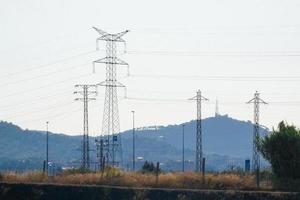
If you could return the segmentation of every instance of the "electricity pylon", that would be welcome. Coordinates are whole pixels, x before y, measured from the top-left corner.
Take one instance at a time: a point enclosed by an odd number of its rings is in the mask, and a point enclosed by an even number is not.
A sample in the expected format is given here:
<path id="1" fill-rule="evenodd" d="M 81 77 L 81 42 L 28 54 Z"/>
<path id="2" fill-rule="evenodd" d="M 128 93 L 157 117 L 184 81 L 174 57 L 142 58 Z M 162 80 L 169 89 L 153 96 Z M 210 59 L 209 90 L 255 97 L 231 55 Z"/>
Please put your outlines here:
<path id="1" fill-rule="evenodd" d="M 117 65 L 123 65 L 128 66 L 128 64 L 120 59 L 116 57 L 117 51 L 116 42 L 124 43 L 124 47 L 126 42 L 122 38 L 129 30 L 114 34 L 110 34 L 100 29 L 93 27 L 101 36 L 96 40 L 98 50 L 99 41 L 106 41 L 106 57 L 98 60 L 94 61 L 94 68 L 96 63 L 104 63 L 106 66 L 106 80 L 98 84 L 100 86 L 105 86 L 105 96 L 103 117 L 102 126 L 102 134 L 99 138 L 99 140 L 96 140 L 98 151 L 97 155 L 99 159 L 99 166 L 105 160 L 105 165 L 109 165 L 114 167 L 118 167 L 122 165 L 122 153 L 121 138 L 119 133 L 120 129 L 117 90 L 118 87 L 126 87 L 117 81 Z M 100 146 L 101 141 L 103 142 L 103 150 Z M 101 157 L 102 154 L 106 158 Z"/>
<path id="2" fill-rule="evenodd" d="M 201 95 L 201 91 L 199 89 L 196 96 L 190 99 L 191 100 L 196 100 L 197 106 L 197 120 L 196 125 L 197 123 L 196 132 L 196 160 L 195 158 L 196 166 L 196 172 L 203 172 L 203 155 L 202 136 L 202 125 L 201 108 L 202 100 L 207 101 L 208 99 Z"/>
<path id="3" fill-rule="evenodd" d="M 75 94 L 79 94 L 83 96 L 79 98 L 74 99 L 77 100 L 79 100 L 83 102 L 84 106 L 83 127 L 83 132 L 82 149 L 81 168 L 86 170 L 89 169 L 90 169 L 90 161 L 89 150 L 90 152 L 89 145 L 89 133 L 88 114 L 88 102 L 92 100 L 97 100 L 94 98 L 90 98 L 89 95 L 96 95 L 97 93 L 96 89 L 96 85 L 89 85 L 85 84 L 81 85 L 75 85 L 75 89 L 79 89 L 73 93 Z M 93 90 L 88 90 L 91 88 L 93 88 Z"/>
<path id="4" fill-rule="evenodd" d="M 252 165 L 252 171 L 255 173 L 256 177 L 256 183 L 257 187 L 259 187 L 260 179 L 259 175 L 260 171 L 260 160 L 259 153 L 257 147 L 257 142 L 258 142 L 260 137 L 259 130 L 260 127 L 259 122 L 259 108 L 260 104 L 267 104 L 265 101 L 260 98 L 260 93 L 259 93 L 256 91 L 254 95 L 254 98 L 247 102 L 249 105 L 249 103 L 253 103 L 254 105 L 254 116 L 253 135 L 253 146 Z"/>

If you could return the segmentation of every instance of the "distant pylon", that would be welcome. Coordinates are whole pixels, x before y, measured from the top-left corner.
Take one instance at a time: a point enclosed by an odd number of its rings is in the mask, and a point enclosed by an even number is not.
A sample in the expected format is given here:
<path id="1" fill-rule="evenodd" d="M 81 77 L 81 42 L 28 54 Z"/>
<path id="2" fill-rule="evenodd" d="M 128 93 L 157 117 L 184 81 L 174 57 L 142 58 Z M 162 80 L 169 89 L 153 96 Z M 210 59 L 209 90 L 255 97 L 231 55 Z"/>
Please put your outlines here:
<path id="1" fill-rule="evenodd" d="M 254 95 L 254 98 L 247 102 L 248 103 L 253 103 L 254 105 L 254 116 L 253 135 L 253 146 L 252 165 L 252 170 L 256 175 L 256 185 L 259 186 L 260 180 L 259 176 L 260 170 L 260 160 L 259 153 L 257 147 L 257 143 L 260 137 L 259 130 L 260 127 L 259 122 L 259 106 L 262 102 L 262 104 L 267 104 L 265 101 L 260 98 L 260 93 L 259 93 L 256 91 Z"/>
<path id="2" fill-rule="evenodd" d="M 124 65 L 128 66 L 128 64 L 120 59 L 116 57 L 117 51 L 116 43 L 120 42 L 125 44 L 125 42 L 122 38 L 129 30 L 114 34 L 110 34 L 97 28 L 93 27 L 101 36 L 97 39 L 97 49 L 98 47 L 98 42 L 101 40 L 106 42 L 106 57 L 98 60 L 94 61 L 94 64 L 98 63 L 102 63 L 106 64 L 106 80 L 97 85 L 105 86 L 105 97 L 103 117 L 102 126 L 102 134 L 96 142 L 97 142 L 98 151 L 99 167 L 104 159 L 106 161 L 105 165 L 109 165 L 115 167 L 120 167 L 122 164 L 122 151 L 121 138 L 119 133 L 120 129 L 119 120 L 118 99 L 117 94 L 117 87 L 126 87 L 117 81 L 117 65 Z M 103 143 L 103 149 L 100 148 L 100 143 L 101 139 Z M 100 158 L 101 155 L 105 156 L 105 158 Z M 99 152 L 103 150 L 104 154 Z"/>
<path id="3" fill-rule="evenodd" d="M 197 124 L 196 131 L 196 160 L 195 158 L 196 166 L 195 171 L 198 172 L 202 172 L 203 170 L 203 163 L 202 165 L 203 159 L 203 155 L 202 136 L 202 125 L 201 108 L 202 100 L 208 100 L 208 99 L 202 96 L 200 90 L 198 90 L 196 96 L 190 99 L 191 100 L 196 100 L 197 104 L 197 119 L 196 126 Z"/>
<path id="4" fill-rule="evenodd" d="M 88 102 L 92 100 L 95 100 L 95 98 L 91 98 L 88 96 L 92 94 L 96 95 L 96 89 L 95 91 L 96 85 L 90 85 L 85 84 L 81 85 L 75 85 L 75 89 L 79 89 L 73 93 L 75 94 L 79 94 L 83 96 L 79 98 L 74 99 L 77 100 L 83 101 L 84 107 L 83 126 L 83 137 L 81 151 L 82 149 L 81 168 L 86 170 L 89 169 L 90 169 L 90 161 L 89 150 L 90 152 L 89 145 L 89 133 L 88 114 Z M 91 88 L 93 88 L 93 90 L 88 90 Z"/>

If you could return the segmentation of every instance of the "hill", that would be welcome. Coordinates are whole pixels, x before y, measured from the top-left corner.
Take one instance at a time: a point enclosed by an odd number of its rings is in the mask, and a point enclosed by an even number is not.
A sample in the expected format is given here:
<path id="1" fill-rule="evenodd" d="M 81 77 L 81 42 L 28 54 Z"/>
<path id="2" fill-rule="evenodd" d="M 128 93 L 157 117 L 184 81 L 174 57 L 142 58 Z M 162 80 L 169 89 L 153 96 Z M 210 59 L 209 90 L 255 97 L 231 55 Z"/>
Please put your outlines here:
<path id="1" fill-rule="evenodd" d="M 252 154 L 252 142 L 253 126 L 250 121 L 242 121 L 231 118 L 226 115 L 223 116 L 219 115 L 215 117 L 207 118 L 203 120 L 203 146 L 205 153 L 210 154 L 216 154 L 236 157 L 249 158 Z M 182 125 L 185 124 L 185 144 L 187 149 L 191 150 L 195 150 L 196 121 L 194 120 L 189 122 L 177 125 L 171 125 L 164 127 L 151 127 L 149 130 L 147 127 L 137 130 L 137 137 L 154 139 L 158 141 L 162 141 L 172 146 L 180 149 L 182 145 Z M 122 138 L 131 138 L 131 131 L 124 131 Z M 261 129 L 261 134 L 263 135 L 267 133 L 267 129 Z"/>
<path id="2" fill-rule="evenodd" d="M 251 157 L 252 141 L 252 123 L 233 119 L 226 116 L 218 116 L 203 120 L 204 149 L 207 162 L 207 168 L 211 170 L 221 170 L 225 169 L 231 165 L 236 165 L 243 166 L 244 159 Z M 24 130 L 13 124 L 5 122 L 0 122 L 0 169 L 5 170 L 16 170 L 41 169 L 43 161 L 45 157 L 45 145 L 46 137 L 44 131 Z M 136 131 L 136 156 L 144 159 L 136 164 L 139 168 L 146 159 L 155 162 L 159 161 L 166 170 L 178 170 L 181 168 L 182 124 L 176 125 L 162 126 L 154 129 L 150 127 L 141 128 Z M 78 166 L 80 161 L 80 152 L 81 136 L 72 136 L 61 134 L 50 133 L 49 138 L 49 159 L 61 166 Z M 185 122 L 185 146 L 186 168 L 190 170 L 194 169 L 195 145 L 195 137 L 196 121 Z M 122 133 L 123 154 L 124 166 L 130 168 L 131 164 L 132 146 L 132 129 Z M 94 142 L 95 138 L 90 138 L 91 150 L 91 157 L 92 161 L 96 161 L 96 148 Z"/>

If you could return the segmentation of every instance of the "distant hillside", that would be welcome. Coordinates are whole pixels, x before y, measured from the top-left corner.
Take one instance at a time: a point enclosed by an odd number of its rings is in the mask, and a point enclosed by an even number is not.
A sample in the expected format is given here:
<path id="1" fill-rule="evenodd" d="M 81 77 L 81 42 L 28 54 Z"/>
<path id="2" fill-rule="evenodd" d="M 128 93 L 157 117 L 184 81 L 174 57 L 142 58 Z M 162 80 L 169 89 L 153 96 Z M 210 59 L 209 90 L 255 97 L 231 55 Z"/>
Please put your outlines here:
<path id="1" fill-rule="evenodd" d="M 203 120 L 203 147 L 206 154 L 216 154 L 237 157 L 249 158 L 252 154 L 252 142 L 253 126 L 251 122 L 240 121 L 229 117 L 227 115 L 223 116 L 220 115 L 216 117 L 207 118 Z M 164 127 L 159 127 L 155 130 L 138 130 L 137 133 L 138 137 L 145 138 L 149 138 L 154 139 L 158 141 L 162 141 L 172 146 L 180 149 L 182 144 L 182 124 L 178 125 L 171 125 Z M 194 120 L 183 124 L 185 125 L 185 143 L 187 148 L 193 151 L 195 150 L 196 120 Z M 131 130 L 123 132 L 123 138 L 131 138 Z M 267 130 L 261 129 L 262 135 L 267 133 Z"/>
<path id="2" fill-rule="evenodd" d="M 46 134 L 43 132 L 36 131 L 24 130 L 17 126 L 10 123 L 4 122 L 0 122 L 0 161 L 6 161 L 5 163 L 0 162 L 0 168 L 4 165 L 8 165 L 7 163 L 14 163 L 17 161 L 26 162 L 24 161 L 40 162 L 40 166 L 42 166 L 43 160 L 45 158 Z M 66 161 L 66 160 L 71 161 L 78 157 L 80 155 L 80 151 L 79 146 L 81 137 L 77 136 L 70 137 L 66 135 L 60 134 L 56 134 L 50 133 L 49 136 L 49 151 L 50 159 L 60 163 Z"/>
<path id="3" fill-rule="evenodd" d="M 233 119 L 226 116 L 217 116 L 219 117 L 208 118 L 203 120 L 204 150 L 207 161 L 208 169 L 215 170 L 221 170 L 233 164 L 242 166 L 244 158 L 250 158 L 252 146 L 252 126 L 250 122 L 245 122 Z M 46 139 L 45 132 L 38 131 L 24 130 L 17 126 L 6 122 L 0 122 L 0 169 L 12 169 L 16 170 L 37 169 L 41 169 L 43 161 L 45 157 L 45 143 Z M 170 125 L 165 127 L 160 127 L 155 130 L 138 130 L 136 133 L 136 156 L 145 158 L 143 160 L 157 161 L 161 162 L 166 169 L 173 170 L 180 170 L 181 154 L 182 125 Z M 81 136 L 70 136 L 62 134 L 56 134 L 50 133 L 49 140 L 49 159 L 58 164 L 64 166 L 78 166 L 80 159 Z M 195 136 L 196 122 L 193 121 L 185 123 L 186 152 L 187 168 L 191 170 L 194 168 L 195 149 Z M 132 151 L 132 129 L 122 133 L 123 154 L 124 166 L 131 167 Z M 90 138 L 91 150 L 91 158 L 94 162 L 96 158 L 94 138 Z M 141 165 L 144 161 L 137 164 Z"/>

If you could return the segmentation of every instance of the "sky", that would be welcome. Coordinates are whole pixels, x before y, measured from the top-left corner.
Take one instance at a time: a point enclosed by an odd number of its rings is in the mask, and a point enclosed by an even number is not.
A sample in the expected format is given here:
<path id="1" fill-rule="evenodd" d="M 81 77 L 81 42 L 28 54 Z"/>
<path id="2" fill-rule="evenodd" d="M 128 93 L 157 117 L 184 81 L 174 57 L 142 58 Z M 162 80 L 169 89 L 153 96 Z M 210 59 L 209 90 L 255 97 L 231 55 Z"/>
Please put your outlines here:
<path id="1" fill-rule="evenodd" d="M 100 49 L 96 52 L 96 39 L 99 35 L 92 27 L 97 27 L 109 33 L 115 33 L 130 30 L 123 38 L 126 42 L 126 54 L 122 45 L 118 45 L 118 57 L 129 63 L 129 77 L 126 67 L 118 66 L 118 80 L 128 88 L 126 94 L 123 88 L 118 90 L 120 121 L 120 130 L 126 130 L 132 127 L 132 110 L 135 110 L 135 124 L 139 127 L 155 125 L 179 124 L 196 118 L 196 103 L 187 99 L 195 96 L 198 89 L 210 100 L 203 103 L 202 112 L 204 118 L 214 116 L 216 99 L 218 99 L 220 113 L 241 120 L 253 120 L 253 105 L 244 103 L 253 98 L 254 91 L 259 91 L 262 99 L 270 104 L 260 106 L 260 123 L 270 128 L 276 127 L 279 121 L 283 120 L 300 127 L 300 70 L 299 66 L 300 62 L 300 2 L 295 0 L 284 1 L 280 0 L 190 0 L 183 1 L 169 0 L 154 0 L 150 1 L 136 0 L 118 1 L 80 0 L 25 0 L 0 0 L 0 89 L 0 120 L 11 122 L 25 129 L 44 130 L 49 120 L 49 129 L 53 132 L 75 135 L 82 133 L 83 115 L 83 103 L 74 101 L 78 96 L 73 94 L 75 84 L 97 84 L 105 79 L 105 66 L 100 64 L 95 67 L 97 72 L 93 73 L 93 61 L 105 57 L 105 43 L 100 43 Z M 105 89 L 98 87 L 97 100 L 89 103 L 89 116 L 90 134 L 95 136 L 101 133 Z"/>

